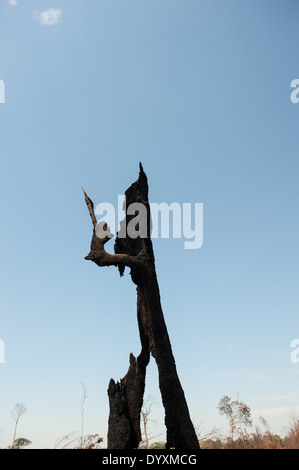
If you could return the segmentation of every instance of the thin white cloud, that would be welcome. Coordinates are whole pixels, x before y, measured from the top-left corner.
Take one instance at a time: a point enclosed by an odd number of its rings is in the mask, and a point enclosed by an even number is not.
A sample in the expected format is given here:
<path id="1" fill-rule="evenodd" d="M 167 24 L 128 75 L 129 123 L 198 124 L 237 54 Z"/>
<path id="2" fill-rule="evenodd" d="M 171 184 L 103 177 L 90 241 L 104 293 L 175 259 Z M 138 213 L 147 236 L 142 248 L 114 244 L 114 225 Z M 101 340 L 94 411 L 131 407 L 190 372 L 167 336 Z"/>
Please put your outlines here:
<path id="1" fill-rule="evenodd" d="M 18 1 L 16 0 L 9 0 L 7 1 L 8 5 L 10 5 L 12 7 L 16 7 L 18 3 Z"/>
<path id="2" fill-rule="evenodd" d="M 45 10 L 40 13 L 36 15 L 37 20 L 43 25 L 55 25 L 61 22 L 62 16 L 62 10 L 60 9 L 56 9 L 50 8 L 52 9 Z"/>

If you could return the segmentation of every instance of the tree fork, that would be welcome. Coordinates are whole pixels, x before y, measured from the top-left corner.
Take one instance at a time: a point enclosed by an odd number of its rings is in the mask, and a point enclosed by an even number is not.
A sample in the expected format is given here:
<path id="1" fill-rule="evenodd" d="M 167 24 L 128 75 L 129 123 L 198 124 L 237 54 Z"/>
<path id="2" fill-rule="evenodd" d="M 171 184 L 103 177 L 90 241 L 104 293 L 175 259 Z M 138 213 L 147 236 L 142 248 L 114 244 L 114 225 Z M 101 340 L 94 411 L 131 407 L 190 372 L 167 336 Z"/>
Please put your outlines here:
<path id="1" fill-rule="evenodd" d="M 102 225 L 104 236 L 99 237 L 98 226 L 94 213 L 93 203 L 84 191 L 85 199 L 93 224 L 93 233 L 90 253 L 84 258 L 92 261 L 99 266 L 117 266 L 122 277 L 126 266 L 131 269 L 130 273 L 132 280 L 137 286 L 137 315 L 141 347 L 141 352 L 137 359 L 131 353 L 130 358 L 130 365 L 127 373 L 120 383 L 115 383 L 111 378 L 108 390 L 110 408 L 108 432 L 108 448 L 115 449 L 136 448 L 141 440 L 140 421 L 140 415 L 144 394 L 146 370 L 151 353 L 155 360 L 158 368 L 160 390 L 165 412 L 165 423 L 167 431 L 167 437 L 166 448 L 173 447 L 177 449 L 199 449 L 199 443 L 190 416 L 184 393 L 179 379 L 168 333 L 161 305 L 159 287 L 156 274 L 155 262 L 151 238 L 151 225 L 150 208 L 148 198 L 148 184 L 146 175 L 140 162 L 139 179 L 129 187 L 125 193 L 125 218 L 121 223 L 114 247 L 115 254 L 110 254 L 105 251 L 104 245 L 112 236 L 106 224 Z M 128 223 L 136 216 L 128 215 L 127 208 L 134 203 L 142 203 L 146 208 L 147 237 L 130 238 L 127 234 Z M 140 218 L 138 223 L 145 223 Z"/>

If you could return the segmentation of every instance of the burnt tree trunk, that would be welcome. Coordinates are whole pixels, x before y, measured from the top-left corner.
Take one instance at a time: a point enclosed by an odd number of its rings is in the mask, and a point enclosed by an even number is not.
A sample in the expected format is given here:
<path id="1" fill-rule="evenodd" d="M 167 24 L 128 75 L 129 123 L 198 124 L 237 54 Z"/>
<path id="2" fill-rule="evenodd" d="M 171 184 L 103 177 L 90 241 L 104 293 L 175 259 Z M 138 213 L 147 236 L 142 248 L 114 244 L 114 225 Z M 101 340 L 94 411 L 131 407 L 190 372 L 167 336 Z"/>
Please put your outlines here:
<path id="1" fill-rule="evenodd" d="M 138 180 L 132 184 L 125 194 L 125 219 L 121 222 L 114 248 L 115 254 L 110 254 L 105 251 L 104 245 L 112 236 L 107 225 L 102 223 L 98 224 L 94 215 L 92 202 L 84 192 L 85 198 L 92 220 L 94 228 L 90 253 L 85 259 L 91 260 L 99 266 L 117 266 L 122 277 L 126 266 L 129 267 L 132 280 L 137 286 L 137 315 L 141 345 L 141 352 L 137 359 L 131 353 L 129 370 L 120 383 L 116 383 L 111 379 L 108 390 L 110 409 L 108 432 L 108 448 L 115 449 L 136 448 L 141 440 L 140 421 L 140 415 L 144 394 L 146 370 L 151 354 L 155 359 L 158 368 L 160 389 L 165 412 L 165 423 L 167 431 L 166 448 L 173 447 L 177 449 L 194 449 L 199 448 L 198 440 L 190 418 L 188 408 L 183 390 L 179 380 L 161 305 L 159 288 L 156 273 L 154 256 L 151 238 L 151 222 L 147 178 L 140 163 L 140 171 Z M 146 234 L 133 238 L 129 233 L 133 224 L 139 232 L 141 226 L 146 228 Z M 129 214 L 127 210 L 131 205 L 137 203 L 136 212 Z M 142 204 L 146 211 L 139 209 L 137 204 Z"/>

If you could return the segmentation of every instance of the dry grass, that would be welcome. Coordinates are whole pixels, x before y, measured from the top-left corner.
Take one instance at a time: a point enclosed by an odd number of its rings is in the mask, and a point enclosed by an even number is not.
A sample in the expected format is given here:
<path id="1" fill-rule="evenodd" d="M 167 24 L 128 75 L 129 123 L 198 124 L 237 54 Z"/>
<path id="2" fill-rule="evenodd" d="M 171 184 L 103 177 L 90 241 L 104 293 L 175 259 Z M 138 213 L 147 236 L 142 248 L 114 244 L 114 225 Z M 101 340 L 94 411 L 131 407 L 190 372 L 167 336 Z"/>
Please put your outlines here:
<path id="1" fill-rule="evenodd" d="M 264 428 L 263 432 L 259 427 L 256 427 L 255 432 L 249 434 L 245 432 L 235 440 L 228 438 L 208 439 L 201 442 L 201 448 L 204 449 L 299 449 L 299 419 L 294 419 L 285 437 L 283 438 L 270 432 L 267 422 L 262 418 L 259 419 Z"/>

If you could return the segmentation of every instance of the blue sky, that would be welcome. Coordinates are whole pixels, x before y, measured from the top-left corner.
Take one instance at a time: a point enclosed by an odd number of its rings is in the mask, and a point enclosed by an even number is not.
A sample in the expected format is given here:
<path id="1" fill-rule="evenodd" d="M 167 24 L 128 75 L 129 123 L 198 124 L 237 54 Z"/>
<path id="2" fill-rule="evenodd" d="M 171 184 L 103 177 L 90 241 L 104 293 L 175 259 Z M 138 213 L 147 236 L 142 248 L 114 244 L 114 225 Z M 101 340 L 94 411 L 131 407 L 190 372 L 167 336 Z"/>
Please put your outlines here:
<path id="1" fill-rule="evenodd" d="M 256 425 L 262 413 L 273 431 L 282 434 L 293 412 L 299 413 L 299 365 L 290 361 L 290 342 L 299 336 L 298 303 L 298 194 L 299 106 L 290 101 L 290 82 L 298 77 L 298 2 L 269 0 L 144 0 L 0 1 L 0 78 L 5 84 L 5 104 L 0 104 L 1 140 L 1 297 L 0 338 L 5 344 L 5 363 L 0 365 L 0 448 L 11 444 L 14 424 L 10 413 L 17 402 L 23 402 L 28 410 L 20 422 L 18 435 L 30 439 L 33 447 L 53 447 L 56 439 L 71 432 L 80 432 L 80 404 L 83 382 L 88 392 L 85 407 L 85 433 L 98 433 L 106 439 L 108 410 L 107 387 L 111 377 L 118 381 L 127 372 L 129 352 L 140 353 L 136 316 L 136 291 L 128 274 L 121 280 L 116 269 L 99 268 L 83 259 L 89 251 L 92 228 L 81 190 L 82 185 L 96 204 L 103 202 L 117 203 L 117 198 L 138 176 L 138 164 L 141 160 L 149 180 L 151 202 L 201 202 L 204 208 L 204 244 L 199 250 L 185 250 L 182 239 L 154 239 L 154 247 L 162 304 L 179 373 L 194 424 L 207 430 L 215 426 L 226 431 L 226 422 L 217 412 L 218 401 L 225 394 L 235 398 L 237 394 L 251 407 Z M 164 434 L 163 417 L 155 364 L 151 360 L 145 394 L 154 396 L 152 434 Z"/>

